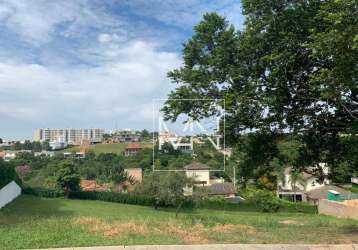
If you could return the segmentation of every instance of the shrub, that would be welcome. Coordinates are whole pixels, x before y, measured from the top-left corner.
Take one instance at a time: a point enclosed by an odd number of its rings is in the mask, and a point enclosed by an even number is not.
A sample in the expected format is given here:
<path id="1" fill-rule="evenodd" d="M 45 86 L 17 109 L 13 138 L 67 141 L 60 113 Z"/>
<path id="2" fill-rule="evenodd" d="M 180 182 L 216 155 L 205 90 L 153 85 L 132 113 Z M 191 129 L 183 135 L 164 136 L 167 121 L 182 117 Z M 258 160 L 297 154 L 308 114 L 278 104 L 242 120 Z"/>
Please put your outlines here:
<path id="1" fill-rule="evenodd" d="M 20 179 L 16 173 L 14 166 L 11 163 L 5 162 L 2 160 L 0 160 L 0 189 L 7 185 L 8 184 L 12 181 L 15 181 L 18 185 L 22 185 L 22 183 Z"/>
<path id="2" fill-rule="evenodd" d="M 278 198 L 271 192 L 263 190 L 257 190 L 256 192 L 250 193 L 252 194 L 248 197 L 249 201 L 253 202 L 257 208 L 264 212 L 277 212 L 282 206 L 281 200 Z"/>
<path id="3" fill-rule="evenodd" d="M 155 199 L 152 197 L 142 195 L 132 194 L 119 193 L 111 192 L 93 192 L 83 191 L 79 191 L 77 192 L 72 192 L 69 194 L 69 198 L 75 199 L 90 200 L 98 200 L 112 202 L 128 204 L 139 205 L 150 206 L 154 206 L 155 204 Z"/>
<path id="4" fill-rule="evenodd" d="M 64 197 L 64 193 L 62 190 L 50 189 L 42 187 L 24 187 L 22 191 L 24 195 L 25 194 L 34 195 L 34 196 L 51 198 Z"/>

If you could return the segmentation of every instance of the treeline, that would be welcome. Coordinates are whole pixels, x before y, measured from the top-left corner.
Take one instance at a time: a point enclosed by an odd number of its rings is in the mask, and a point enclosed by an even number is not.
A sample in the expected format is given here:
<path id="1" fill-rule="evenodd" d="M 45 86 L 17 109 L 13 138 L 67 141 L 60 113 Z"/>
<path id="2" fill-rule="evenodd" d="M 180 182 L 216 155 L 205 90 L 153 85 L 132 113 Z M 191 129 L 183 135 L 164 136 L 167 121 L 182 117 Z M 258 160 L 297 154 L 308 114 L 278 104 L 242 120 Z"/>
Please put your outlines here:
<path id="1" fill-rule="evenodd" d="M 26 140 L 22 143 L 19 141 L 17 141 L 8 146 L 1 146 L 0 149 L 7 150 L 12 150 L 16 151 L 21 150 L 30 150 L 34 152 L 48 151 L 52 149 L 51 148 L 49 144 L 50 143 L 46 141 L 44 142 L 40 142 L 34 141 L 32 142 L 28 140 Z"/>

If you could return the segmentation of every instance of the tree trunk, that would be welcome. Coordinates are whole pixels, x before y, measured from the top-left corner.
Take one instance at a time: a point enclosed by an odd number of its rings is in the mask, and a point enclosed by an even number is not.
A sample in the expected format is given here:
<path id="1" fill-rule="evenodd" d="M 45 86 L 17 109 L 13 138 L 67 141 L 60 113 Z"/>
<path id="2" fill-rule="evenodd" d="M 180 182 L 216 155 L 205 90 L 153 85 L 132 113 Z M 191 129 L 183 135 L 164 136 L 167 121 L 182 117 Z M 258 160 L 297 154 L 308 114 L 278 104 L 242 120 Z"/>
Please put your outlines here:
<path id="1" fill-rule="evenodd" d="M 175 218 L 176 216 L 176 219 L 182 206 L 182 203 L 180 203 L 176 210 Z"/>

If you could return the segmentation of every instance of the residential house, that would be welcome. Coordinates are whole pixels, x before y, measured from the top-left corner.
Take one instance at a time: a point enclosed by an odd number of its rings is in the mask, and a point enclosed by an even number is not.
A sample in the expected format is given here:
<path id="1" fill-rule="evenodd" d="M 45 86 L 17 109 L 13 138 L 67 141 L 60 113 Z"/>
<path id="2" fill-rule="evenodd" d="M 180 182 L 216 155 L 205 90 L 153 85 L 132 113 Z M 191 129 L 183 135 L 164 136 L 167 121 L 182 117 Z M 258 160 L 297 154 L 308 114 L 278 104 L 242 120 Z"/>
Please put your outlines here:
<path id="1" fill-rule="evenodd" d="M 210 184 L 210 168 L 204 164 L 194 162 L 184 167 L 185 173 L 188 178 L 192 178 L 194 180 L 194 184 L 197 186 L 209 186 Z"/>
<path id="2" fill-rule="evenodd" d="M 113 141 L 118 142 L 139 142 L 141 139 L 141 133 L 138 131 L 133 131 L 129 129 L 124 129 L 126 130 L 119 131 L 115 131 L 112 136 L 113 140 Z"/>
<path id="3" fill-rule="evenodd" d="M 277 196 L 281 198 L 285 198 L 289 200 L 302 201 L 314 201 L 318 193 L 322 192 L 322 196 L 326 195 L 324 190 L 326 189 L 325 187 L 330 184 L 330 181 L 325 177 L 323 181 L 319 181 L 315 175 L 309 173 L 303 172 L 294 180 L 295 178 L 292 174 L 292 168 L 286 168 L 283 174 L 283 178 L 278 181 Z M 323 166 L 322 168 L 324 176 L 328 175 L 328 168 Z M 313 171 L 312 167 L 310 170 Z M 333 189 L 333 186 L 330 187 Z"/>
<path id="4" fill-rule="evenodd" d="M 15 159 L 18 151 L 1 151 L 0 154 L 0 158 L 1 158 L 5 161 L 9 161 Z"/>
<path id="5" fill-rule="evenodd" d="M 140 144 L 136 143 L 130 143 L 130 145 L 129 143 L 125 149 L 124 154 L 124 156 L 128 157 L 130 156 L 134 156 L 138 154 L 142 148 Z"/>
<path id="6" fill-rule="evenodd" d="M 232 183 L 224 182 L 223 183 L 219 183 L 211 184 L 208 188 L 208 195 L 214 196 L 212 195 L 219 196 L 224 196 L 229 198 L 230 197 L 235 197 L 235 195 L 236 191 L 234 186 Z"/>
<path id="7" fill-rule="evenodd" d="M 199 188 L 202 187 L 206 189 L 209 195 L 213 196 L 234 197 L 236 192 L 235 188 L 233 184 L 228 182 L 225 182 L 223 178 L 214 177 L 210 177 L 210 168 L 204 164 L 195 162 L 184 167 L 185 173 L 188 178 L 192 178 L 194 181 L 194 185 Z M 185 188 L 186 195 L 192 194 L 194 188 Z"/>

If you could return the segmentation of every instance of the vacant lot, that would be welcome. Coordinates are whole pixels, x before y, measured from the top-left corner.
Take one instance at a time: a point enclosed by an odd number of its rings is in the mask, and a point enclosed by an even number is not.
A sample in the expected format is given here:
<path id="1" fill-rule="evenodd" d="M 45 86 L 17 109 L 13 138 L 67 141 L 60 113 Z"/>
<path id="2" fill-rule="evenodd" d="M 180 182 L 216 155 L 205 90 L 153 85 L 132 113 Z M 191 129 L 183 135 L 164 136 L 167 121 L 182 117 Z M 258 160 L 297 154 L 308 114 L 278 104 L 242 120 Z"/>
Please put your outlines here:
<path id="1" fill-rule="evenodd" d="M 161 210 L 157 211 L 150 207 L 146 207 L 94 201 L 88 201 L 39 198 L 23 195 L 14 202 L 0 211 L 0 248 L 8 249 L 80 246 L 135 244 L 176 244 L 227 243 L 358 243 L 358 221 L 348 220 L 311 214 L 289 213 L 266 214 L 257 212 L 241 211 L 201 210 L 182 212 L 176 219 L 174 211 L 168 210 Z"/>

